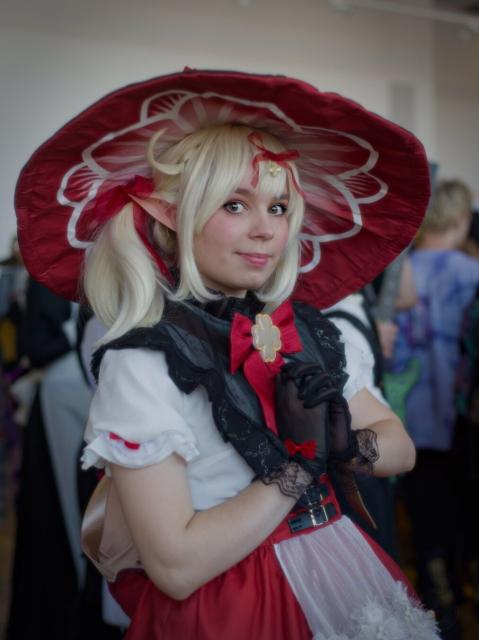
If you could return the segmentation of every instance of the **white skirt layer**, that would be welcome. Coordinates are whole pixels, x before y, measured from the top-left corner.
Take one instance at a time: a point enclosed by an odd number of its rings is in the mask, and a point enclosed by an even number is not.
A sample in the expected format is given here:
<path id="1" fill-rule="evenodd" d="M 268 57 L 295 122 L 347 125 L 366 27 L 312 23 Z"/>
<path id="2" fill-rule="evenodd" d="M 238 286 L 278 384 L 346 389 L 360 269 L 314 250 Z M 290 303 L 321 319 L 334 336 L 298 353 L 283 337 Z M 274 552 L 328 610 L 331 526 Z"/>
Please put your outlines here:
<path id="1" fill-rule="evenodd" d="M 276 555 L 314 635 L 314 640 L 440 640 L 433 617 L 408 596 L 405 586 L 393 578 L 361 533 L 348 517 L 343 516 L 337 521 L 310 534 L 289 539 L 275 545 Z M 319 601 L 315 594 L 320 594 Z"/>

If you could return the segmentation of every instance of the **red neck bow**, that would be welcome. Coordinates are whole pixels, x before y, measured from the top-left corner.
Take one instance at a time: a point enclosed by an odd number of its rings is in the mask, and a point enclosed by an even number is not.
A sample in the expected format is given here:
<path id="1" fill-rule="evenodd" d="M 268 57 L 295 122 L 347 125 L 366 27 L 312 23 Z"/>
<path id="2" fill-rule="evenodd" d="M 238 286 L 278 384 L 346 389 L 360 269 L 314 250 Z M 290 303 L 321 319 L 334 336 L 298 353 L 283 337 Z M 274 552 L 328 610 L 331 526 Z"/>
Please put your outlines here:
<path id="1" fill-rule="evenodd" d="M 255 324 L 248 318 L 242 314 L 236 313 L 233 318 L 230 336 L 230 369 L 233 374 L 242 364 L 244 374 L 249 383 L 253 388 L 260 401 L 267 426 L 277 435 L 277 430 L 275 414 L 275 379 L 284 363 L 281 354 L 295 353 L 302 350 L 302 345 L 294 323 L 294 314 L 290 301 L 285 301 L 270 316 L 266 314 L 257 314 Z"/>

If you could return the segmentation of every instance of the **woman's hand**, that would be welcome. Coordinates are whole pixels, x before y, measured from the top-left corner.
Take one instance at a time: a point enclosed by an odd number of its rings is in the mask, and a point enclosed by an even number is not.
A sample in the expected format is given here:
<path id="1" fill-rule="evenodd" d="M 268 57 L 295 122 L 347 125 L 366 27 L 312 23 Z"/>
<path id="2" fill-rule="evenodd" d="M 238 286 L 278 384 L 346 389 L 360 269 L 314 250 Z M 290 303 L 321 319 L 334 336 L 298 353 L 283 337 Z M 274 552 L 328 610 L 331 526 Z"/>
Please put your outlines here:
<path id="1" fill-rule="evenodd" d="M 321 369 L 319 365 L 311 363 L 291 362 L 284 366 L 277 380 L 277 396 L 276 403 L 277 421 L 279 434 L 290 454 L 308 471 L 316 477 L 325 472 L 330 448 L 328 411 L 330 399 L 337 393 L 332 384 L 329 375 Z"/>
<path id="2" fill-rule="evenodd" d="M 303 453 L 296 453 L 295 458 L 314 475 L 325 470 L 327 462 L 333 466 L 342 463 L 347 464 L 352 471 L 387 476 L 408 471 L 413 467 L 415 459 L 415 449 L 400 420 L 388 407 L 381 403 L 365 389 L 360 390 L 347 402 L 319 364 L 292 362 L 283 367 L 277 386 L 277 419 L 279 434 L 283 441 L 291 441 L 298 445 L 315 443 L 315 454 L 311 460 L 305 458 Z"/>
<path id="3" fill-rule="evenodd" d="M 352 508 L 373 527 L 376 526 L 361 497 L 356 483 L 352 461 L 356 459 L 358 448 L 356 437 L 351 428 L 351 417 L 346 400 L 332 382 L 330 377 L 318 364 L 294 362 L 284 366 L 279 377 L 281 386 L 277 388 L 277 421 L 280 435 L 291 452 L 288 442 L 293 441 L 299 450 L 303 451 L 306 444 L 313 442 L 315 446 L 313 459 L 308 459 L 305 453 L 295 453 L 295 459 L 311 473 L 317 477 L 331 467 L 335 477 Z"/>
<path id="4" fill-rule="evenodd" d="M 280 383 L 277 390 L 277 407 L 279 432 L 289 451 L 314 475 L 319 475 L 325 471 L 327 464 L 335 468 L 342 467 L 354 472 L 372 473 L 374 463 L 378 458 L 375 433 L 369 429 L 353 431 L 351 427 L 351 416 L 347 402 L 333 383 L 330 377 L 318 364 L 294 362 L 284 366 L 279 377 Z"/>

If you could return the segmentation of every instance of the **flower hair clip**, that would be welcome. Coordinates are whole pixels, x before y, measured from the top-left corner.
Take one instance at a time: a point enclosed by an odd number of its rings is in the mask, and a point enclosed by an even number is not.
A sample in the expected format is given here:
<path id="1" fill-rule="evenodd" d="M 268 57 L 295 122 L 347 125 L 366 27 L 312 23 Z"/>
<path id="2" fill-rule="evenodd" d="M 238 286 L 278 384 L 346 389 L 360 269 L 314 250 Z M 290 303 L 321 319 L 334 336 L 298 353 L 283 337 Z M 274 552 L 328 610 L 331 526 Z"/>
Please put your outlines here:
<path id="1" fill-rule="evenodd" d="M 299 194 L 304 198 L 304 193 L 297 181 L 289 162 L 300 157 L 298 150 L 290 150 L 278 153 L 270 150 L 263 146 L 261 135 L 257 132 L 253 132 L 248 135 L 249 142 L 261 152 L 255 155 L 252 161 L 253 173 L 251 183 L 253 187 L 257 186 L 259 178 L 259 162 L 265 161 L 269 162 L 269 166 L 268 170 L 272 177 L 276 177 L 283 168 L 289 172 L 293 185 Z"/>
<path id="2" fill-rule="evenodd" d="M 274 161 L 270 161 L 268 170 L 271 176 L 275 177 L 280 173 L 281 169 L 280 165 Z"/>

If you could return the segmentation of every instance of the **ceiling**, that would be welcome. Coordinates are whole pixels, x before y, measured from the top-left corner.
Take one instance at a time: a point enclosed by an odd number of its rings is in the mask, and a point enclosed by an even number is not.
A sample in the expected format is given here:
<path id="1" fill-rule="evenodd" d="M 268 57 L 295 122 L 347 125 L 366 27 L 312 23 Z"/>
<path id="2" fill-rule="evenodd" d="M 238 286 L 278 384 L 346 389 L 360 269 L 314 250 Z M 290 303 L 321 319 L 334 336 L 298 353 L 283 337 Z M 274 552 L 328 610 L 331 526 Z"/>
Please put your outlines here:
<path id="1" fill-rule="evenodd" d="M 479 13 L 479 0 L 435 0 L 434 4 L 439 8 L 448 10 L 463 11 L 467 13 Z"/>
<path id="2" fill-rule="evenodd" d="M 375 0 L 328 0 L 333 9 L 347 11 L 354 10 L 379 11 L 423 19 L 427 19 L 439 23 L 447 23 L 461 27 L 463 32 L 468 34 L 468 38 L 473 34 L 479 34 L 479 0 Z"/>

